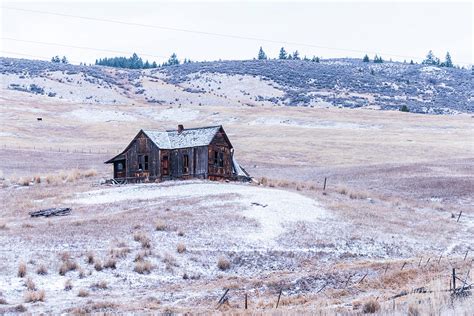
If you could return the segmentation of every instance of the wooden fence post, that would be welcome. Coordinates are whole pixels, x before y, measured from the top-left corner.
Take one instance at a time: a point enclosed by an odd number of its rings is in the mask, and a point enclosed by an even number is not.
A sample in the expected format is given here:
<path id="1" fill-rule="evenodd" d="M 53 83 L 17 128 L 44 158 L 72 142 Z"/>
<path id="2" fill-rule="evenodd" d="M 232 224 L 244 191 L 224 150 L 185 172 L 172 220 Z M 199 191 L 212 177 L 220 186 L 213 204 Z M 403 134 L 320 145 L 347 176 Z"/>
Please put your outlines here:
<path id="1" fill-rule="evenodd" d="M 459 221 L 463 211 L 461 210 L 458 216 L 457 221 L 458 223 Z"/>
<path id="2" fill-rule="evenodd" d="M 248 296 L 246 292 L 245 295 L 245 309 L 248 309 Z"/>
<path id="3" fill-rule="evenodd" d="M 282 292 L 282 289 L 280 289 L 276 305 L 275 309 L 276 308 L 278 308 Z"/>
<path id="4" fill-rule="evenodd" d="M 325 177 L 324 180 L 323 191 L 325 191 L 326 187 L 327 177 Z"/>
<path id="5" fill-rule="evenodd" d="M 453 289 L 453 293 L 455 293 L 456 289 L 456 275 L 455 268 L 453 268 L 452 271 L 452 279 Z"/>

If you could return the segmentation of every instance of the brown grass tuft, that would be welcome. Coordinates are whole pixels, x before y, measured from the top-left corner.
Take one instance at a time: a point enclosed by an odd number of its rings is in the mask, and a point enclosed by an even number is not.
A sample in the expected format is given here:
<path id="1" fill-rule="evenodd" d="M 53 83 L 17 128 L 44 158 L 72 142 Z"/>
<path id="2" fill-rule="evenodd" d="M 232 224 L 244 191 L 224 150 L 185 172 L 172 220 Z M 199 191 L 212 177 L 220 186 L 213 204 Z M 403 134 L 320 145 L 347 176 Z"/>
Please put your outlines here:
<path id="1" fill-rule="evenodd" d="M 84 289 L 80 289 L 78 293 L 78 297 L 87 297 L 89 296 L 89 292 L 88 291 Z"/>
<path id="2" fill-rule="evenodd" d="M 1 221 L 3 222 L 0 222 L 0 230 L 7 230 L 8 228 L 5 222 Z"/>
<path id="3" fill-rule="evenodd" d="M 32 279 L 31 278 L 27 278 L 25 285 L 26 285 L 27 289 L 32 291 L 36 290 L 36 286 Z"/>
<path id="4" fill-rule="evenodd" d="M 39 275 L 47 275 L 48 271 L 47 272 L 47 267 L 43 264 L 42 264 L 37 268 L 36 273 Z"/>
<path id="5" fill-rule="evenodd" d="M 103 281 L 100 281 L 91 285 L 91 288 L 97 289 L 104 290 L 108 288 L 108 285 L 106 281 L 105 280 L 101 280 Z"/>
<path id="6" fill-rule="evenodd" d="M 17 272 L 18 277 L 22 278 L 26 276 L 27 272 L 27 267 L 25 263 L 21 262 L 19 265 L 18 270 L 18 274 Z"/>
<path id="7" fill-rule="evenodd" d="M 102 271 L 103 269 L 103 267 L 101 261 L 97 259 L 95 262 L 94 267 L 95 270 L 98 271 Z"/>
<path id="8" fill-rule="evenodd" d="M 27 291 L 25 295 L 25 302 L 28 303 L 41 302 L 39 301 L 44 302 L 45 298 L 45 291 L 43 290 L 40 290 L 36 291 Z"/>
<path id="9" fill-rule="evenodd" d="M 363 304 L 362 312 L 366 314 L 371 313 L 375 313 L 379 311 L 380 309 L 380 305 L 376 300 L 372 299 Z"/>
<path id="10" fill-rule="evenodd" d="M 88 252 L 86 255 L 86 262 L 89 264 L 94 264 L 95 260 L 95 256 L 93 252 Z"/>
<path id="11" fill-rule="evenodd" d="M 59 272 L 60 275 L 64 276 L 67 272 L 76 270 L 78 267 L 77 263 L 71 260 L 67 260 L 63 262 L 60 267 Z"/>
<path id="12" fill-rule="evenodd" d="M 180 253 L 184 253 L 186 251 L 186 247 L 183 243 L 179 243 L 177 246 L 177 252 Z"/>
<path id="13" fill-rule="evenodd" d="M 220 257 L 218 260 L 217 265 L 219 269 L 224 271 L 229 269 L 230 267 L 230 261 L 228 259 L 224 257 Z"/>
<path id="14" fill-rule="evenodd" d="M 148 261 L 137 261 L 135 265 L 134 271 L 140 274 L 150 274 L 153 268 L 152 264 Z"/>
<path id="15" fill-rule="evenodd" d="M 112 258 L 108 258 L 104 265 L 104 268 L 109 269 L 116 269 L 116 259 Z"/>
<path id="16" fill-rule="evenodd" d="M 159 219 L 155 221 L 155 229 L 158 231 L 165 231 L 167 229 L 167 225 L 166 222 L 160 219 Z"/>
<path id="17" fill-rule="evenodd" d="M 65 283 L 64 289 L 65 291 L 69 291 L 72 290 L 73 286 L 72 282 L 69 278 Z"/>

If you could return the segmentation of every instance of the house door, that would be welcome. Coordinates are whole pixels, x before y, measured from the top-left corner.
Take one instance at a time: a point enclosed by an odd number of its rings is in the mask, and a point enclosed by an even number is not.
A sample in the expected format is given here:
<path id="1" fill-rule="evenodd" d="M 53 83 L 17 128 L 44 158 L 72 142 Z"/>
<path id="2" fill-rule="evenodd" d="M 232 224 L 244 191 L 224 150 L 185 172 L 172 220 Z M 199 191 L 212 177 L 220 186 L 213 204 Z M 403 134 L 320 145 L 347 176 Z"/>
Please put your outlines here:
<path id="1" fill-rule="evenodd" d="M 169 174 L 169 160 L 168 155 L 164 155 L 162 158 L 161 163 L 161 170 L 162 170 L 161 174 L 164 176 L 168 176 Z"/>
<path id="2" fill-rule="evenodd" d="M 125 160 L 119 160 L 114 162 L 114 178 L 125 178 L 126 176 L 126 167 Z"/>

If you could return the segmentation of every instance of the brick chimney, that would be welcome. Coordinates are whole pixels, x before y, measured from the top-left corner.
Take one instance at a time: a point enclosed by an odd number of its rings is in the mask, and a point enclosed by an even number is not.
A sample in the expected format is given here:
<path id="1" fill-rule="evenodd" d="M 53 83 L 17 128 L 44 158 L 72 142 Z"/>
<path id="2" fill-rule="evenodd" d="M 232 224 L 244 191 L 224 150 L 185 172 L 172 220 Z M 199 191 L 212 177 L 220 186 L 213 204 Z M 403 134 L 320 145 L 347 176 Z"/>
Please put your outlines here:
<path id="1" fill-rule="evenodd" d="M 181 124 L 179 124 L 178 127 L 178 133 L 180 133 L 184 130 L 184 126 Z"/>

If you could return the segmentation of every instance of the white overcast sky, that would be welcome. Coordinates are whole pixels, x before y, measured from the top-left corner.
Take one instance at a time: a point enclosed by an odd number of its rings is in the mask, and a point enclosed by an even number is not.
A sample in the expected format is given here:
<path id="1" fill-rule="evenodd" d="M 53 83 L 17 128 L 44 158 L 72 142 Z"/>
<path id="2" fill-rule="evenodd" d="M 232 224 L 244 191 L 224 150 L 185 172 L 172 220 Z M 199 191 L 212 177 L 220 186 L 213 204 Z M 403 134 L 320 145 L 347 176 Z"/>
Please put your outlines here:
<path id="1" fill-rule="evenodd" d="M 255 57 L 260 45 L 270 57 L 276 57 L 281 46 L 290 52 L 297 50 L 303 55 L 327 58 L 342 57 L 362 57 L 366 51 L 372 59 L 375 52 L 387 59 L 420 61 L 430 49 L 443 60 L 447 50 L 451 53 L 454 63 L 473 64 L 473 5 L 471 1 L 461 2 L 373 2 L 263 1 L 171 1 L 167 2 L 149 1 L 1 1 L 1 56 L 47 59 L 54 55 L 65 55 L 74 63 L 82 62 L 93 63 L 95 59 L 107 56 L 128 55 L 135 51 L 144 58 L 161 62 L 174 51 L 181 58 L 189 58 L 193 60 L 248 59 Z M 159 28 L 107 22 L 103 19 L 124 22 L 259 39 L 255 40 L 179 31 Z M 94 20 L 15 10 L 11 8 L 39 11 L 99 19 Z M 63 46 L 49 45 L 45 43 L 67 45 Z"/>

